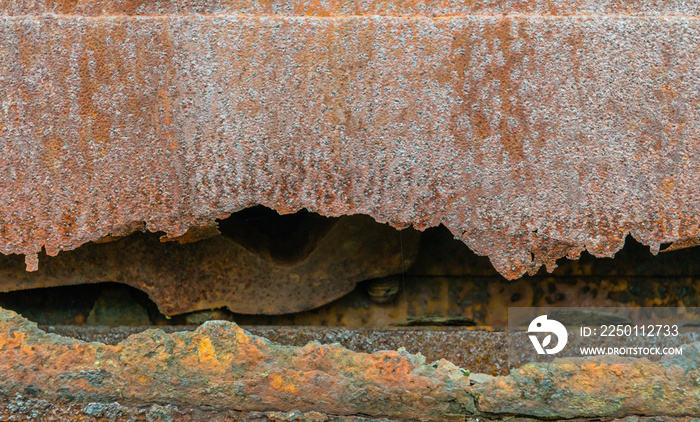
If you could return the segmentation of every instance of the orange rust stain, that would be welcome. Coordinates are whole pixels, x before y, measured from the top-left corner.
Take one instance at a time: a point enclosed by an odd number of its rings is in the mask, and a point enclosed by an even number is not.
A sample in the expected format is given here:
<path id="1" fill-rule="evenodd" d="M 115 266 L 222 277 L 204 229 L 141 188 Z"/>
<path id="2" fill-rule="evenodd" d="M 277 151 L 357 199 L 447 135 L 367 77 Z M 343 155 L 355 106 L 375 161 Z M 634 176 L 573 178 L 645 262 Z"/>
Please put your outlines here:
<path id="1" fill-rule="evenodd" d="M 94 98 L 102 86 L 109 84 L 109 73 L 107 53 L 108 49 L 104 41 L 104 26 L 97 28 L 92 28 L 88 31 L 84 41 L 84 49 L 80 58 L 79 73 L 81 84 L 79 97 L 80 115 L 82 122 L 80 134 L 80 150 L 86 159 L 85 167 L 89 174 L 93 174 L 92 161 L 92 150 L 91 143 L 101 144 L 110 141 L 111 121 L 110 116 L 95 105 Z"/>
<path id="2" fill-rule="evenodd" d="M 136 14 L 137 9 L 143 4 L 147 4 L 151 3 L 151 0 L 147 1 L 141 0 L 124 0 L 121 2 L 123 9 L 123 13 L 128 15 L 132 15 Z"/>
<path id="3" fill-rule="evenodd" d="M 664 86 L 663 84 L 659 90 L 661 94 L 663 94 L 659 96 L 667 100 L 671 100 L 676 98 L 677 97 L 677 93 L 675 89 L 674 90 L 675 87 L 669 84 L 665 84 Z"/>
<path id="4" fill-rule="evenodd" d="M 8 336 L 0 335 L 0 349 L 13 349 L 19 347 L 23 342 L 25 338 L 24 333 L 16 331 L 13 332 L 11 337 Z"/>
<path id="5" fill-rule="evenodd" d="M 259 0 L 259 3 L 262 10 L 261 9 L 262 14 L 268 14 L 270 15 L 274 13 L 273 10 L 273 6 L 276 2 L 273 0 Z"/>
<path id="6" fill-rule="evenodd" d="M 292 383 L 287 379 L 278 373 L 274 373 L 268 376 L 270 380 L 272 388 L 276 390 L 281 391 L 292 394 L 298 393 L 298 388 Z"/>
<path id="7" fill-rule="evenodd" d="M 52 137 L 44 141 L 44 153 L 42 157 L 45 165 L 51 172 L 53 177 L 58 176 L 61 165 L 61 161 L 64 156 L 62 150 L 64 143 L 59 137 Z"/>
<path id="8" fill-rule="evenodd" d="M 521 35 L 511 33 L 512 19 L 504 18 L 497 25 L 486 27 L 478 36 L 488 43 L 489 53 L 496 58 L 499 52 L 503 57 L 502 64 L 495 59 L 484 69 L 490 77 L 472 80 L 471 60 L 476 47 L 472 41 L 474 28 L 464 27 L 454 34 L 450 49 L 450 58 L 444 69 L 434 76 L 442 84 L 451 84 L 460 100 L 460 104 L 452 114 L 450 122 L 450 129 L 458 144 L 464 149 L 474 149 L 476 146 L 466 144 L 468 137 L 459 123 L 463 116 L 467 116 L 472 129 L 475 141 L 481 142 L 496 135 L 500 136 L 503 147 L 511 160 L 520 161 L 524 158 L 523 140 L 527 131 L 524 115 L 525 110 L 518 104 L 511 104 L 512 90 L 512 75 L 513 67 L 522 64 L 524 55 L 523 51 L 515 52 L 512 47 L 513 40 Z M 485 111 L 483 106 L 487 105 L 482 98 L 484 91 L 495 81 L 499 82 L 497 92 L 500 110 Z M 497 125 L 493 125 L 488 113 L 492 113 L 495 118 L 495 111 L 500 111 L 501 118 Z M 509 127 L 509 120 L 518 122 L 516 127 Z M 496 98 L 491 98 L 492 104 Z"/>
<path id="9" fill-rule="evenodd" d="M 77 223 L 76 216 L 76 210 L 66 209 L 62 212 L 62 221 L 55 227 L 65 238 L 69 238 L 71 233 L 75 228 Z"/>
<path id="10" fill-rule="evenodd" d="M 215 350 L 209 338 L 207 337 L 201 337 L 197 343 L 197 355 L 200 363 L 208 365 L 218 366 L 220 364 L 217 358 Z"/>
<path id="11" fill-rule="evenodd" d="M 676 184 L 673 178 L 669 177 L 665 177 L 662 183 L 661 188 L 664 193 L 665 197 L 669 198 L 673 196 L 672 195 L 676 188 Z"/>
<path id="12" fill-rule="evenodd" d="M 391 352 L 377 353 L 370 358 L 373 362 L 372 366 L 380 374 L 383 379 L 398 381 L 408 378 L 412 367 L 411 363 L 407 359 L 399 357 L 397 352 Z"/>
<path id="13" fill-rule="evenodd" d="M 491 127 L 484 113 L 478 112 L 474 112 L 471 119 L 472 127 L 474 128 L 475 134 L 479 139 L 485 139 L 491 135 Z"/>
<path id="14" fill-rule="evenodd" d="M 173 137 L 172 132 L 170 128 L 173 122 L 172 119 L 172 106 L 170 97 L 164 88 L 159 89 L 159 104 L 162 109 L 162 114 L 163 116 L 161 124 L 156 123 L 158 132 L 160 138 L 167 141 L 168 148 L 173 151 L 178 150 L 178 144 Z"/>
<path id="15" fill-rule="evenodd" d="M 485 120 L 480 114 L 472 115 L 471 106 L 475 103 L 476 95 L 476 90 L 474 86 L 468 82 L 467 75 L 467 71 L 470 66 L 469 52 L 471 48 L 470 32 L 470 28 L 464 28 L 457 34 L 453 35 L 453 40 L 450 47 L 450 55 L 449 62 L 444 66 L 445 70 L 435 75 L 435 77 L 440 84 L 453 84 L 455 93 L 460 99 L 460 105 L 452 115 L 449 124 L 450 130 L 458 145 L 463 149 L 467 150 L 472 147 L 466 143 L 467 137 L 467 133 L 460 129 L 459 124 L 462 115 L 470 115 L 471 124 L 477 131 L 477 137 L 482 138 L 486 137 L 488 132 L 485 132 L 483 127 Z"/>
<path id="16" fill-rule="evenodd" d="M 65 14 L 69 14 L 74 13 L 78 4 L 80 0 L 53 0 L 53 8 L 49 3 L 49 9 L 53 9 L 60 13 Z"/>
<path id="17" fill-rule="evenodd" d="M 509 117 L 518 122 L 518 127 L 522 128 L 524 120 L 522 108 L 511 105 L 511 98 L 513 90 L 511 81 L 512 71 L 512 66 L 522 62 L 521 58 L 517 58 L 512 49 L 512 44 L 515 37 L 511 32 L 510 27 L 512 23 L 512 19 L 504 17 L 495 29 L 494 39 L 500 40 L 500 49 L 503 54 L 505 63 L 494 68 L 494 74 L 499 80 L 499 95 L 501 100 L 502 110 L 502 117 L 500 121 L 499 128 L 502 144 L 511 157 L 517 161 L 522 161 L 524 157 L 523 147 L 522 143 L 524 134 L 522 129 L 510 128 L 508 124 Z"/>
<path id="18" fill-rule="evenodd" d="M 335 9 L 334 4 L 330 7 L 326 7 L 317 0 L 313 0 L 312 2 L 300 2 L 295 4 L 294 9 L 294 15 L 306 16 L 327 17 L 332 16 Z"/>
<path id="19" fill-rule="evenodd" d="M 137 382 L 142 385 L 150 385 L 152 382 L 152 378 L 148 376 L 144 375 L 145 376 L 141 376 L 136 379 Z"/>

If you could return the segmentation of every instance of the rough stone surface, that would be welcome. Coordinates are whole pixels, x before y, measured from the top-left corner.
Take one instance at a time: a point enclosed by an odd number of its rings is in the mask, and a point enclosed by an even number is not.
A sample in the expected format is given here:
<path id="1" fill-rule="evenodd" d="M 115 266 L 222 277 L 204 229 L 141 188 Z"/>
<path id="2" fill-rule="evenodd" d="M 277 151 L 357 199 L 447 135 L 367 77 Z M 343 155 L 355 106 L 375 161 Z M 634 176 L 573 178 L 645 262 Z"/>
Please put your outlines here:
<path id="1" fill-rule="evenodd" d="M 411 224 L 420 229 L 443 224 L 479 255 L 488 255 L 500 273 L 512 279 L 545 265 L 551 270 L 559 257 L 577 258 L 584 248 L 597 256 L 613 256 L 629 233 L 656 252 L 662 243 L 700 238 L 699 90 L 700 24 L 697 1 L 491 1 L 487 2 L 137 1 L 34 1 L 0 2 L 0 175 L 0 253 L 26 254 L 27 269 L 36 270 L 42 247 L 50 256 L 140 224 L 176 239 L 192 227 L 212 227 L 214 219 L 258 203 L 287 213 L 303 208 L 329 216 L 362 213 L 399 227 Z"/>
<path id="2" fill-rule="evenodd" d="M 121 282 L 146 292 L 166 316 L 206 309 L 225 307 L 234 312 L 248 314 L 282 314 L 312 309 L 332 301 L 352 291 L 358 282 L 401 272 L 412 263 L 417 251 L 420 233 L 414 230 L 397 231 L 385 224 L 378 224 L 367 216 L 357 215 L 328 220 L 320 227 L 313 224 L 309 234 L 300 227 L 286 242 L 277 242 L 272 250 L 265 248 L 264 234 L 247 227 L 237 227 L 236 232 L 242 240 L 219 235 L 191 244 L 161 243 L 157 235 L 137 233 L 117 241 L 87 245 L 77 250 L 46 258 L 39 271 L 27 273 L 17 257 L 0 257 L 0 292 L 46 287 L 104 282 Z"/>
<path id="3" fill-rule="evenodd" d="M 542 418 L 564 418 L 593 417 L 599 415 L 661 415 L 700 416 L 699 357 L 700 343 L 694 343 L 685 349 L 682 358 L 664 359 L 661 365 L 647 365 L 642 362 L 634 363 L 628 359 L 609 357 L 595 360 L 567 359 L 556 360 L 556 365 L 529 364 L 512 371 L 510 376 L 497 378 L 492 382 L 474 385 L 473 391 L 480 395 L 478 402 L 480 411 L 493 414 L 522 414 Z"/>
<path id="4" fill-rule="evenodd" d="M 468 372 L 444 360 L 428 364 L 422 356 L 399 350 L 367 354 L 352 352 L 338 345 L 309 344 L 303 347 L 281 346 L 250 334 L 230 322 L 210 322 L 194 331 L 169 334 L 154 329 L 134 335 L 115 346 L 85 342 L 45 333 L 13 312 L 0 310 L 0 395 L 9 401 L 20 395 L 34 394 L 43 400 L 79 403 L 117 403 L 127 406 L 151 406 L 167 403 L 172 406 L 220 411 L 294 411 L 395 418 L 440 420 L 506 416 L 554 419 L 626 417 L 635 415 L 688 417 L 700 414 L 700 342 L 686 346 L 682 355 L 653 364 L 643 359 L 583 359 L 556 360 L 550 364 L 530 364 L 514 369 L 509 376 L 492 378 L 470 386 Z"/>
<path id="5" fill-rule="evenodd" d="M 194 332 L 167 334 L 157 330 L 150 330 L 130 337 L 116 346 L 88 343 L 44 333 L 14 313 L 3 310 L 0 314 L 0 391 L 10 398 L 30 387 L 46 400 L 61 399 L 82 402 L 118 402 L 130 405 L 142 405 L 167 403 L 178 406 L 247 411 L 281 410 L 319 411 L 338 414 L 357 414 L 414 418 L 434 418 L 443 415 L 474 413 L 473 397 L 463 388 L 469 384 L 459 368 L 445 361 L 435 367 L 425 364 L 424 358 L 404 352 L 385 352 L 369 355 L 352 352 L 339 346 L 323 346 L 311 343 L 302 348 L 279 346 L 249 334 L 232 323 L 207 323 Z"/>

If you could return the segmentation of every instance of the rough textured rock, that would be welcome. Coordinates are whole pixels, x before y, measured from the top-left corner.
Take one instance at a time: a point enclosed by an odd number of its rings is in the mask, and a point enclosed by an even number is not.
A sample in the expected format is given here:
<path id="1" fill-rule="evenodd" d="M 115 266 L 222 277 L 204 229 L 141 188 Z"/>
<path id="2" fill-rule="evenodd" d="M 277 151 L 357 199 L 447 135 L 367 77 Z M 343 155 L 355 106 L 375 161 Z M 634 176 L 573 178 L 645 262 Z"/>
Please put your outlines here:
<path id="1" fill-rule="evenodd" d="M 662 243 L 700 238 L 699 73 L 700 22 L 697 1 L 526 1 L 458 2 L 168 1 L 48 1 L 0 2 L 0 175 L 0 252 L 26 254 L 28 269 L 36 269 L 42 247 L 50 256 L 143 223 L 148 231 L 164 230 L 171 239 L 184 235 L 190 227 L 211 227 L 214 219 L 258 203 L 287 213 L 303 208 L 331 216 L 362 213 L 399 227 L 411 224 L 420 229 L 443 224 L 480 255 L 488 255 L 499 272 L 512 279 L 546 264 L 551 270 L 559 257 L 576 258 L 584 248 L 597 256 L 613 256 L 629 233 L 656 252 Z"/>
<path id="2" fill-rule="evenodd" d="M 146 407 L 127 406 L 116 403 L 103 403 L 95 402 L 83 404 L 49 401 L 23 396 L 19 396 L 7 401 L 0 400 L 0 417 L 15 422 L 33 421 L 52 422 L 78 421 L 85 422 L 233 422 L 293 422 L 389 422 L 389 419 L 380 419 L 357 416 L 341 416 L 316 412 L 301 412 L 297 411 L 285 412 L 268 411 L 264 412 L 214 411 L 195 408 L 180 408 L 170 405 L 154 405 Z M 654 422 L 686 422 L 675 418 L 667 418 L 662 420 L 654 419 Z M 625 422 L 645 422 L 646 419 L 635 419 Z"/>
<path id="3" fill-rule="evenodd" d="M 147 406 L 166 403 L 177 407 L 207 409 L 213 411 L 313 411 L 339 415 L 441 420 L 474 417 L 518 416 L 540 418 L 607 418 L 639 415 L 684 417 L 700 414 L 700 342 L 687 346 L 681 356 L 654 364 L 642 359 L 622 359 L 556 360 L 551 364 L 529 364 L 515 370 L 507 377 L 484 378 L 481 383 L 470 385 L 468 373 L 444 360 L 428 364 L 422 356 L 400 351 L 388 351 L 371 354 L 355 353 L 336 345 L 309 344 L 304 347 L 280 346 L 246 332 L 234 324 L 222 322 L 208 322 L 193 332 L 166 334 L 155 329 L 132 336 L 115 346 L 85 342 L 45 333 L 13 312 L 0 310 L 0 395 L 7 400 L 22 394 L 37 394 L 42 400 L 81 403 L 118 403 L 128 406 Z"/>
<path id="4" fill-rule="evenodd" d="M 236 239 L 219 235 L 191 244 L 161 243 L 157 235 L 137 233 L 117 241 L 90 245 L 46 259 L 39 271 L 28 273 L 17 259 L 0 256 L 0 292 L 55 286 L 103 282 L 118 282 L 130 285 L 147 293 L 165 315 L 172 315 L 224 306 L 234 312 L 248 314 L 281 314 L 312 309 L 332 301 L 352 291 L 358 282 L 401 272 L 412 263 L 417 251 L 420 233 L 414 230 L 405 230 L 400 233 L 385 224 L 378 224 L 367 216 L 357 215 L 335 219 L 311 218 L 325 220 L 319 225 L 313 224 L 306 231 L 303 223 L 285 240 L 275 242 L 272 248 L 264 234 L 252 228 L 227 221 L 226 225 L 235 225 Z"/>
<path id="5" fill-rule="evenodd" d="M 22 396 L 18 396 L 11 400 L 5 401 L 0 400 L 0 416 L 15 422 L 35 421 L 48 422 L 64 422 L 68 420 L 86 422 L 199 422 L 203 421 L 220 422 L 391 422 L 397 419 L 377 418 L 362 416 L 348 416 L 310 412 L 291 411 L 287 412 L 274 411 L 260 412 L 241 412 L 235 411 L 219 412 L 190 408 L 185 409 L 170 405 L 154 405 L 147 407 L 124 406 L 118 403 L 96 403 L 80 404 L 60 402 L 54 402 Z M 622 419 L 612 419 L 608 422 L 697 422 L 697 418 L 675 417 L 646 417 L 632 416 Z M 540 419 L 515 417 L 495 418 L 480 417 L 460 419 L 464 422 L 538 422 Z M 589 420 L 599 422 L 600 418 Z M 590 419 L 577 419 L 582 422 Z"/>

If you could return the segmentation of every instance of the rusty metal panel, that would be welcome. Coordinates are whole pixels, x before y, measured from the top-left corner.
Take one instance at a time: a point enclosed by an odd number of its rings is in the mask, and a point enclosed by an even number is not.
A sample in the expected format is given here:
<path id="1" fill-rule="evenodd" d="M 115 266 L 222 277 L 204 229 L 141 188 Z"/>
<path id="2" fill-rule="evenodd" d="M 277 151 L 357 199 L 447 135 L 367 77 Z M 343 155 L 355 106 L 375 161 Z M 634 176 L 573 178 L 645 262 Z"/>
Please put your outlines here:
<path id="1" fill-rule="evenodd" d="M 69 1 L 47 0 L 29 0 L 11 1 L 0 1 L 0 14 L 14 15 L 52 13 L 86 16 L 124 15 L 228 14 L 300 16 L 346 16 L 367 15 L 390 16 L 448 16 L 472 14 L 526 14 L 549 15 L 596 14 L 619 14 L 635 16 L 679 16 L 698 15 L 700 7 L 696 2 L 685 0 L 621 0 L 617 1 L 603 0 L 498 0 L 476 1 L 434 0 L 394 0 L 390 1 L 372 0 L 338 0 L 330 1 L 308 0 L 208 0 L 75 0 Z"/>
<path id="2" fill-rule="evenodd" d="M 605 5 L 584 0 L 576 2 L 515 2 L 489 2 L 490 6 L 397 2 L 392 7 L 341 1 L 314 18 L 312 4 L 265 2 L 249 6 L 236 2 L 102 2 L 104 8 L 88 11 L 92 2 L 2 2 L 0 39 L 0 252 L 26 254 L 28 270 L 36 269 L 41 248 L 51 255 L 118 232 L 135 223 L 172 238 L 253 204 L 264 204 L 285 213 L 304 208 L 331 216 L 362 213 L 399 227 L 411 224 L 420 229 L 443 224 L 479 255 L 488 255 L 498 271 L 512 279 L 545 265 L 551 270 L 559 257 L 577 258 L 584 249 L 598 256 L 613 256 L 629 233 L 656 252 L 661 244 L 700 237 L 700 151 L 698 115 L 700 108 L 700 27 L 696 2 L 617 2 Z"/>
<path id="3" fill-rule="evenodd" d="M 407 229 L 400 234 L 387 225 L 380 225 L 367 216 L 358 215 L 331 219 L 317 217 L 304 220 L 309 230 L 296 229 L 278 251 L 264 248 L 265 234 L 244 225 L 238 224 L 238 239 L 217 235 L 194 244 L 160 243 L 158 236 L 138 233 L 120 240 L 103 244 L 93 244 L 46 259 L 38 271 L 28 274 L 17 259 L 0 256 L 0 292 L 66 285 L 106 282 L 117 282 L 130 285 L 148 294 L 163 314 L 172 315 L 206 309 L 225 307 L 234 312 L 248 314 L 284 314 L 312 309 L 332 301 L 352 291 L 358 282 L 401 272 L 404 265 L 411 265 L 416 254 L 420 232 Z M 258 245 L 251 244 L 250 239 L 256 240 Z"/>
<path id="4" fill-rule="evenodd" d="M 339 343 L 344 347 L 355 352 L 368 353 L 404 348 L 409 352 L 423 355 L 429 363 L 444 359 L 460 367 L 468 368 L 472 372 L 494 375 L 506 375 L 513 369 L 513 365 L 508 363 L 507 332 L 486 327 L 465 327 L 379 328 L 260 326 L 242 326 L 246 331 L 282 345 L 302 347 L 312 341 L 328 344 Z M 88 326 L 64 326 L 39 327 L 49 332 L 89 342 L 97 342 L 115 345 L 132 335 L 154 327 L 168 333 L 180 331 L 193 331 L 197 326 L 120 327 Z"/>
<path id="5" fill-rule="evenodd" d="M 230 411 L 298 411 L 412 420 L 464 420 L 468 418 L 534 418 L 541 420 L 596 418 L 607 419 L 636 415 L 679 417 L 697 415 L 700 411 L 697 382 L 699 343 L 686 344 L 683 355 L 663 357 L 657 364 L 643 359 L 603 356 L 586 358 L 557 359 L 551 363 L 531 363 L 514 370 L 507 376 L 492 377 L 472 373 L 447 361 L 427 362 L 425 358 L 403 350 L 378 352 L 371 354 L 352 352 L 337 344 L 327 345 L 312 342 L 303 347 L 283 346 L 253 335 L 233 324 L 220 321 L 204 324 L 193 332 L 166 333 L 152 329 L 131 336 L 115 346 L 81 341 L 43 332 L 13 312 L 0 309 L 0 403 L 27 393 L 39 395 L 43 400 L 87 404 L 119 403 L 144 407 L 165 403 L 176 407 L 207 409 L 213 413 Z"/>

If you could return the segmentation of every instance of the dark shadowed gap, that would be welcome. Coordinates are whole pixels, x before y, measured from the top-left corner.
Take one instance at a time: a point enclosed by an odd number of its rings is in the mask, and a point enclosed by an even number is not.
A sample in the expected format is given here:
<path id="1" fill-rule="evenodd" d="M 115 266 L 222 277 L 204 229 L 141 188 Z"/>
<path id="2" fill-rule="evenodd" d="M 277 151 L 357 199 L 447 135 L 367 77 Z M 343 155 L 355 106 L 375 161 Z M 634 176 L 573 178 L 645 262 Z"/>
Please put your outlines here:
<path id="1" fill-rule="evenodd" d="M 43 325 L 198 325 L 207 320 L 222 319 L 245 325 L 312 326 L 390 326 L 411 323 L 418 325 L 464 325 L 466 320 L 478 326 L 504 327 L 507 323 L 507 307 L 515 306 L 700 306 L 700 248 L 691 248 L 653 256 L 646 247 L 629 238 L 615 259 L 598 259 L 585 252 L 578 261 L 558 260 L 559 267 L 551 274 L 542 269 L 538 274 L 513 281 L 506 280 L 495 271 L 487 258 L 477 256 L 441 226 L 422 233 L 415 258 L 410 266 L 399 265 L 396 278 L 369 279 L 359 283 L 355 289 L 341 298 L 311 310 L 283 315 L 243 315 L 221 307 L 165 317 L 146 293 L 122 283 L 104 283 L 54 287 L 0 293 L 0 306 L 17 311 L 29 319 Z M 259 206 L 236 213 L 219 223 L 223 236 L 235 240 L 256 253 L 267 254 L 280 262 L 292 262 L 308 255 L 336 221 L 304 210 L 291 215 L 280 215 L 273 210 Z M 253 279 L 250 288 L 257 288 Z M 197 248 L 197 242 L 187 247 Z M 403 240 L 398 246 L 403 250 Z M 162 265 L 172 265 L 165 260 Z"/>

